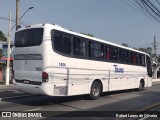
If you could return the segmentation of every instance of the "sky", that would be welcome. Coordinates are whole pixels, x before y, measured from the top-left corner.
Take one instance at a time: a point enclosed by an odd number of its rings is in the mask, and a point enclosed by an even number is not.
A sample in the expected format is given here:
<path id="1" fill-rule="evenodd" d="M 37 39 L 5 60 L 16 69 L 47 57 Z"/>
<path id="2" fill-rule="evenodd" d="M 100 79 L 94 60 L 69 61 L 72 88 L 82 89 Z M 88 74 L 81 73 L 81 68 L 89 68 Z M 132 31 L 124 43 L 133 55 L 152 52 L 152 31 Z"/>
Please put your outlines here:
<path id="1" fill-rule="evenodd" d="M 112 42 L 118 44 L 127 43 L 131 47 L 137 47 L 135 48 L 144 47 L 153 47 L 154 35 L 156 35 L 156 39 L 159 44 L 157 47 L 157 53 L 160 54 L 160 24 L 157 24 L 149 19 L 144 15 L 134 9 L 123 2 L 125 0 L 20 0 L 20 16 L 22 16 L 25 11 L 30 7 L 34 7 L 33 9 L 29 10 L 20 21 L 26 25 L 31 24 L 44 23 L 48 23 L 57 24 L 67 29 L 72 30 L 78 32 L 88 33 L 92 34 L 97 38 Z M 0 17 L 9 17 L 9 12 L 11 9 L 13 21 L 16 17 L 16 0 L 0 0 Z M 8 21 L 0 19 L 0 29 L 7 37 L 8 33 Z M 15 30 L 11 30 L 11 39 L 14 40 L 14 36 Z M 12 22 L 12 26 L 16 23 Z"/>

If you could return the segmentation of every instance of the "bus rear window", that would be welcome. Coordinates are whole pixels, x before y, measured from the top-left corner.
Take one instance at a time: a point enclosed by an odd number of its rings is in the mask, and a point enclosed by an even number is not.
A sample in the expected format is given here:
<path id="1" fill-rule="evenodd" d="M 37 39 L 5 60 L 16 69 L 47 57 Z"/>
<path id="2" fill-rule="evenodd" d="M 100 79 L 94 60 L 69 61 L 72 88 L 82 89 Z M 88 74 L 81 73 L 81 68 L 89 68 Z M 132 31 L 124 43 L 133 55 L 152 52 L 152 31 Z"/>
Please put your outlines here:
<path id="1" fill-rule="evenodd" d="M 41 44 L 42 43 L 43 35 L 43 28 L 32 28 L 34 29 L 29 29 L 17 32 L 15 35 L 15 47 L 24 47 L 37 46 Z"/>

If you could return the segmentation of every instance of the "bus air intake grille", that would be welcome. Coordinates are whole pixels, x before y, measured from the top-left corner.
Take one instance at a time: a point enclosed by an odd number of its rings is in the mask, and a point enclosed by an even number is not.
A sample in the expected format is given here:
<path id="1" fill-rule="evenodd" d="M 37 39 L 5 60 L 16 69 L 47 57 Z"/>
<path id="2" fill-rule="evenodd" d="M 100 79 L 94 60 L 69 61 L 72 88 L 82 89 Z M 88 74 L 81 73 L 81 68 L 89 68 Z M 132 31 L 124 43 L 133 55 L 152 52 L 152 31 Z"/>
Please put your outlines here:
<path id="1" fill-rule="evenodd" d="M 55 86 L 54 89 L 54 94 L 57 95 L 67 95 L 67 87 L 65 86 Z"/>

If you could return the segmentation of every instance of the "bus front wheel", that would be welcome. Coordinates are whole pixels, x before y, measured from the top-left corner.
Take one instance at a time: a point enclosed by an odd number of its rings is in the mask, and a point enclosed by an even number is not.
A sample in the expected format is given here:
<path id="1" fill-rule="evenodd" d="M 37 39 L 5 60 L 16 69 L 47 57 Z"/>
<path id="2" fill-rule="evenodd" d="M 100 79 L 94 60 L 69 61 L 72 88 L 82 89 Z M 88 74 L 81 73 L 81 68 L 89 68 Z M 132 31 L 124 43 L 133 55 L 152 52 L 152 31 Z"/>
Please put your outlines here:
<path id="1" fill-rule="evenodd" d="M 93 100 L 98 99 L 100 97 L 101 93 L 102 89 L 101 91 L 102 87 L 101 89 L 101 85 L 98 81 L 94 81 L 91 86 L 90 94 L 90 98 Z"/>

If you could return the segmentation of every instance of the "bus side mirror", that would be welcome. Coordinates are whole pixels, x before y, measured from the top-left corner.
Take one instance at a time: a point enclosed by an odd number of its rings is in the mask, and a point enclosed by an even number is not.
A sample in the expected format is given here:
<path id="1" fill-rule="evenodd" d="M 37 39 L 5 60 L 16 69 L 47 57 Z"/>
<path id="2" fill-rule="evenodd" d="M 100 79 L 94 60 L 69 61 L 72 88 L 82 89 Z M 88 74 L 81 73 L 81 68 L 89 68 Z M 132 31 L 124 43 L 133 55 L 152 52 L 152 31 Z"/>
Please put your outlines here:
<path id="1" fill-rule="evenodd" d="M 157 65 L 154 61 L 152 64 L 152 67 L 156 67 Z"/>

